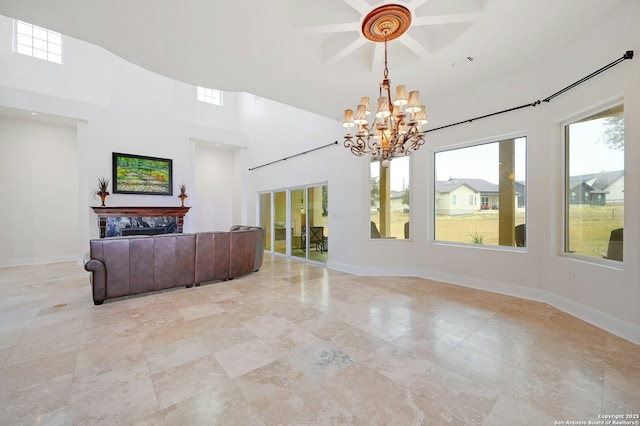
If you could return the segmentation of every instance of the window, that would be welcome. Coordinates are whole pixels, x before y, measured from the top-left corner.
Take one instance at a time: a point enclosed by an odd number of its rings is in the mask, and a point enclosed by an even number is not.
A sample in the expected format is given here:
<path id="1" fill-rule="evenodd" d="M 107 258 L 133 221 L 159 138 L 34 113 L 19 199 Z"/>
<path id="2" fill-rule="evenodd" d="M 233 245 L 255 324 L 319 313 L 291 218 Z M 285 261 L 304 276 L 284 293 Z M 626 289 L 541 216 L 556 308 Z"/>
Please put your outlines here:
<path id="1" fill-rule="evenodd" d="M 14 23 L 15 32 L 14 39 L 14 51 L 19 53 L 60 64 L 62 63 L 62 37 L 60 33 L 55 32 L 24 22 L 16 20 Z"/>
<path id="2" fill-rule="evenodd" d="M 371 190 L 370 218 L 371 224 L 371 238 L 409 239 L 409 221 L 410 199 L 409 183 L 410 157 L 397 157 L 387 162 L 375 160 L 371 162 L 370 172 Z"/>
<path id="3" fill-rule="evenodd" d="M 198 86 L 197 89 L 197 100 L 200 101 L 211 104 L 216 105 L 223 106 L 223 98 L 222 91 L 214 89 L 206 88 Z"/>
<path id="4" fill-rule="evenodd" d="M 565 252 L 585 256 L 622 261 L 624 214 L 624 112 L 623 105 L 618 105 L 565 126 L 566 182 Z"/>
<path id="5" fill-rule="evenodd" d="M 517 138 L 444 151 L 435 153 L 435 239 L 440 241 L 507 246 L 525 246 L 524 226 L 526 214 L 526 138 Z"/>

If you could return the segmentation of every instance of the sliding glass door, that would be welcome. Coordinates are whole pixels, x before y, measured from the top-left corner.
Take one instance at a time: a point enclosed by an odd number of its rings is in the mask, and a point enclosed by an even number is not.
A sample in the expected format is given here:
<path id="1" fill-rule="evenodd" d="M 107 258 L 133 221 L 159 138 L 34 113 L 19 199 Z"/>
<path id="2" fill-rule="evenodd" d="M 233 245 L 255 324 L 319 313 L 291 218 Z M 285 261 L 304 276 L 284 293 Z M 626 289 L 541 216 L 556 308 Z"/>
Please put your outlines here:
<path id="1" fill-rule="evenodd" d="M 285 191 L 259 193 L 259 215 L 260 225 L 267 229 L 267 235 L 265 243 L 265 250 L 303 259 L 326 263 L 328 256 L 329 235 L 328 222 L 328 185 L 317 185 L 289 189 Z"/>
<path id="2" fill-rule="evenodd" d="M 290 200 L 290 210 L 292 235 L 291 244 L 291 256 L 306 258 L 306 210 L 306 193 L 305 189 L 295 189 L 290 191 L 291 195 Z"/>
<path id="3" fill-rule="evenodd" d="M 263 193 L 259 195 L 259 200 L 260 220 L 259 225 L 265 228 L 266 232 L 264 247 L 265 251 L 272 251 L 272 230 L 273 228 L 271 222 L 272 209 L 271 208 L 272 204 L 271 201 L 272 193 Z"/>
<path id="4" fill-rule="evenodd" d="M 315 261 L 326 262 L 328 254 L 328 234 L 327 185 L 307 187 L 307 210 L 306 215 L 307 219 L 306 238 L 305 237 L 307 258 Z"/>
<path id="5" fill-rule="evenodd" d="M 274 235 L 274 240 L 273 251 L 277 253 L 286 254 L 287 246 L 286 242 L 287 238 L 287 221 L 286 194 L 285 190 L 273 193 L 274 199 L 274 219 L 273 223 Z"/>

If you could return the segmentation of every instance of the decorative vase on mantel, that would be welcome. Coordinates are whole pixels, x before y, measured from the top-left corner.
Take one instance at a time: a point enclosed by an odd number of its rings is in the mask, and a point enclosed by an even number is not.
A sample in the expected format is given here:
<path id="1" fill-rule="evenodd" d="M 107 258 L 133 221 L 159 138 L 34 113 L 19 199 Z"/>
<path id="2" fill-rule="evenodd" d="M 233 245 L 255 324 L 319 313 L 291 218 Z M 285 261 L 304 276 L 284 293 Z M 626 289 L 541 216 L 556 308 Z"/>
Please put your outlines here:
<path id="1" fill-rule="evenodd" d="M 179 186 L 180 194 L 178 195 L 178 199 L 179 197 L 181 201 L 181 207 L 184 207 L 184 200 L 189 197 L 188 196 L 186 192 L 186 184 L 180 184 Z"/>
<path id="2" fill-rule="evenodd" d="M 101 178 L 98 178 L 98 189 L 96 193 L 100 198 L 101 200 L 101 207 L 102 207 L 106 206 L 105 202 L 106 198 L 109 194 L 108 189 L 109 179 L 103 177 L 99 177 Z"/>
<path id="3" fill-rule="evenodd" d="M 109 192 L 98 192 L 97 195 L 99 195 L 101 199 L 101 207 L 102 207 L 106 206 L 105 202 L 106 198 L 109 194 Z"/>

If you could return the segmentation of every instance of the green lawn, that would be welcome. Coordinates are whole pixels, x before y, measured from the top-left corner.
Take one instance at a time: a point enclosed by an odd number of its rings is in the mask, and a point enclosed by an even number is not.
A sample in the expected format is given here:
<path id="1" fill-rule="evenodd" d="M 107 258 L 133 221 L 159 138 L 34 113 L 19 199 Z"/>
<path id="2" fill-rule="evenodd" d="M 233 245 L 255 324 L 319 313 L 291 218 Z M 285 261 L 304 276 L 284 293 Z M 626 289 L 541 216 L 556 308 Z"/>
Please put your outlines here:
<path id="1" fill-rule="evenodd" d="M 570 212 L 569 250 L 577 254 L 595 257 L 601 257 L 601 253 L 606 253 L 611 230 L 623 227 L 624 206 L 591 206 L 571 205 Z M 436 240 L 466 243 L 473 243 L 476 236 L 481 238 L 483 244 L 492 245 L 498 245 L 499 212 L 494 210 L 476 212 L 470 215 L 452 216 L 436 216 Z M 404 223 L 409 220 L 409 213 L 393 213 L 391 223 L 391 237 L 404 238 Z M 515 224 L 517 225 L 525 222 L 525 209 L 519 209 L 516 215 Z M 379 217 L 377 213 L 371 215 L 371 220 L 379 224 Z M 420 236 L 413 235 L 414 240 Z"/>
<path id="2" fill-rule="evenodd" d="M 571 205 L 569 211 L 570 220 L 569 237 L 569 250 L 575 253 L 588 256 L 601 257 L 602 252 L 606 254 L 611 230 L 623 227 L 624 205 L 610 206 L 589 206 Z"/>
<path id="3" fill-rule="evenodd" d="M 476 242 L 476 236 L 481 239 L 483 244 L 494 245 L 498 245 L 499 221 L 499 214 L 498 210 L 484 210 L 470 215 L 450 216 L 436 216 L 436 240 L 469 243 Z M 516 214 L 515 225 L 517 225 L 525 222 L 525 214 L 524 209 L 519 209 Z"/>

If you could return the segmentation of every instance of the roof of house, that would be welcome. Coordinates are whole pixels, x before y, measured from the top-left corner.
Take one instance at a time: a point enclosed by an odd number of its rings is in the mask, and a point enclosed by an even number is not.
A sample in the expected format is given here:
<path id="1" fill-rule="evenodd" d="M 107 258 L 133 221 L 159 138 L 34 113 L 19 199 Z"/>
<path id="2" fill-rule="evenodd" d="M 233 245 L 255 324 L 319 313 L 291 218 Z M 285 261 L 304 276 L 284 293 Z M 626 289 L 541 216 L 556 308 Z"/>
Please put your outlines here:
<path id="1" fill-rule="evenodd" d="M 451 178 L 446 181 L 436 181 L 436 191 L 440 193 L 448 193 L 453 191 L 464 184 L 476 192 L 485 193 L 499 193 L 499 186 L 483 179 L 465 178 Z"/>
<path id="2" fill-rule="evenodd" d="M 393 199 L 402 198 L 404 195 L 405 191 L 399 191 L 391 190 L 390 193 L 390 198 Z"/>
<path id="3" fill-rule="evenodd" d="M 603 191 L 616 181 L 624 177 L 624 170 L 619 170 L 617 171 L 605 171 L 598 173 L 594 173 L 572 176 L 570 178 L 569 187 L 573 188 L 584 183 L 586 184 L 595 190 Z"/>

